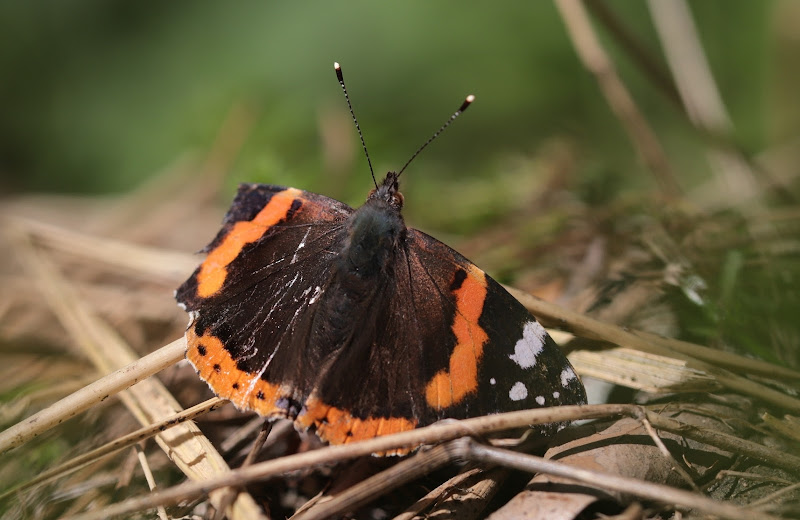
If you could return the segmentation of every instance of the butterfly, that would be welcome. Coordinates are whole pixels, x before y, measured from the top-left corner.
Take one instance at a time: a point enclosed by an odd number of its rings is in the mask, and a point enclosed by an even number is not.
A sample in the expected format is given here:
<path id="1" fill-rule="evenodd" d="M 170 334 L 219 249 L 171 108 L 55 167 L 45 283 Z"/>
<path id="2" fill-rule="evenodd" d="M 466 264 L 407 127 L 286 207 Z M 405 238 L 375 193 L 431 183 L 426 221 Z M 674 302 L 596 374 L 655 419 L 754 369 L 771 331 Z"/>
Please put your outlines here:
<path id="1" fill-rule="evenodd" d="M 358 210 L 329 197 L 294 188 L 242 183 L 217 235 L 205 249 L 206 259 L 176 292 L 176 300 L 190 313 L 186 357 L 215 393 L 243 410 L 252 410 L 267 418 L 289 418 L 299 430 L 313 429 L 321 439 L 339 444 L 412 429 L 447 418 L 457 419 L 529 408 L 586 403 L 584 386 L 563 353 L 536 319 L 497 282 L 459 253 L 429 235 L 406 226 L 402 215 L 403 201 L 398 179 L 410 161 L 475 100 L 469 95 L 458 111 L 419 149 L 399 172 L 389 172 L 375 187 Z M 353 113 L 339 64 L 335 65 L 337 76 Z M 563 425 L 542 425 L 540 434 L 550 435 Z"/>

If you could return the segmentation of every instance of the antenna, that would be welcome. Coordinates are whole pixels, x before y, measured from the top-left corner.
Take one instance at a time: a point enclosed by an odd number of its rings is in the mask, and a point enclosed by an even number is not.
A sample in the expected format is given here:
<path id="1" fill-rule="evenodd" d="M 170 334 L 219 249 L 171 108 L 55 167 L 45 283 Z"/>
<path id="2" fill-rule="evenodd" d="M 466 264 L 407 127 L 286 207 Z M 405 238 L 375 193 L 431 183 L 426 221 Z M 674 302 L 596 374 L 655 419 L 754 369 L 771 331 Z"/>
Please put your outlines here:
<path id="1" fill-rule="evenodd" d="M 464 112 L 475 99 L 474 95 L 471 94 L 467 96 L 465 100 L 457 111 L 451 115 L 449 119 L 426 141 L 411 157 L 400 170 L 397 175 L 398 178 L 402 173 L 417 156 L 435 139 L 459 116 Z"/>
<path id="2" fill-rule="evenodd" d="M 373 180 L 375 187 L 378 188 L 373 169 L 366 145 L 358 122 L 356 117 L 344 82 L 342 70 L 338 62 L 334 62 L 334 66 L 338 80 L 344 93 L 350 112 L 358 132 L 365 154 Z"/>

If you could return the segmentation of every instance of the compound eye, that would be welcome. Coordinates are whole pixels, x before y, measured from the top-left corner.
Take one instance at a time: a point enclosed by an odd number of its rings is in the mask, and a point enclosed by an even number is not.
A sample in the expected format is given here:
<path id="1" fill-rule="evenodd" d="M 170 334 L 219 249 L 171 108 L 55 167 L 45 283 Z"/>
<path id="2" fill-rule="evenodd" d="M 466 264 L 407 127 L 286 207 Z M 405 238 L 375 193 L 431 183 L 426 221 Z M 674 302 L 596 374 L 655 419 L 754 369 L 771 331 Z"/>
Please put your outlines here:
<path id="1" fill-rule="evenodd" d="M 404 199 L 403 195 L 399 192 L 396 192 L 392 197 L 390 202 L 392 206 L 398 207 L 402 207 L 404 203 Z"/>

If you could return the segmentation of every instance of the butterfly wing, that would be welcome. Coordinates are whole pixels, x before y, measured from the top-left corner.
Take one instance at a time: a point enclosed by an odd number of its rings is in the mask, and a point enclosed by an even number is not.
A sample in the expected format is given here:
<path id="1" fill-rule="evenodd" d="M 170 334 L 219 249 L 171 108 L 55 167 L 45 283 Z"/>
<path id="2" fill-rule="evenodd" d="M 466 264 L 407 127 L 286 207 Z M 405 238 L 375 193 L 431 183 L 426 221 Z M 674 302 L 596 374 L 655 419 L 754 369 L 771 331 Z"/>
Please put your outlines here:
<path id="1" fill-rule="evenodd" d="M 416 271 L 424 271 L 453 316 L 450 322 L 451 335 L 455 338 L 438 358 L 447 357 L 447 363 L 427 367 L 425 393 L 429 421 L 449 417 L 458 418 L 546 406 L 586 404 L 585 390 L 571 365 L 558 346 L 530 313 L 494 280 L 458 253 L 435 239 L 416 230 L 412 239 L 417 246 L 409 248 L 411 264 Z M 417 307 L 430 306 L 430 299 L 420 298 Z M 434 343 L 425 345 L 426 349 L 436 348 Z M 412 285 L 420 276 L 410 280 Z"/>
<path id="2" fill-rule="evenodd" d="M 301 190 L 268 185 L 244 184 L 240 188 L 217 236 L 205 249 L 208 257 L 176 292 L 176 298 L 193 317 L 187 330 L 187 358 L 216 394 L 232 401 L 239 409 L 252 409 L 265 416 L 294 415 L 299 405 L 291 398 L 299 391 L 291 381 L 314 376 L 303 375 L 296 361 L 298 353 L 295 343 L 301 341 L 303 325 L 322 290 L 322 281 L 330 277 L 330 269 L 345 231 L 344 224 L 353 211 L 350 207 L 333 199 Z"/>
<path id="3" fill-rule="evenodd" d="M 323 377 L 297 421 L 303 427 L 314 426 L 321 437 L 336 444 L 414 428 L 446 418 L 463 418 L 521 409 L 587 402 L 583 386 L 563 353 L 531 314 L 495 281 L 458 253 L 437 240 L 417 230 L 408 229 L 406 241 L 398 250 L 393 274 L 380 289 L 383 294 L 374 307 L 376 327 L 369 332 L 374 341 L 369 349 L 354 348 L 342 353 Z M 542 427 L 542 434 L 553 433 L 558 425 Z"/>

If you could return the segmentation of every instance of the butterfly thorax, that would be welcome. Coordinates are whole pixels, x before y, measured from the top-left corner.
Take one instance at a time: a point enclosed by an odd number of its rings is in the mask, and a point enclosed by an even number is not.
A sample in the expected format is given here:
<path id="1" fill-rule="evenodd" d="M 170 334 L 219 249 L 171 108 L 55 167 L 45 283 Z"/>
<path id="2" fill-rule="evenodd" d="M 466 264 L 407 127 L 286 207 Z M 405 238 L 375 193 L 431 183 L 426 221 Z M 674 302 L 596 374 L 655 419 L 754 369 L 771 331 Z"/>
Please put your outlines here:
<path id="1" fill-rule="evenodd" d="M 347 239 L 341 252 L 338 269 L 344 277 L 356 277 L 362 280 L 367 280 L 376 276 L 386 275 L 392 267 L 396 250 L 405 239 L 406 229 L 401 213 L 403 199 L 398 190 L 397 178 L 395 172 L 389 172 L 382 185 L 371 192 L 366 202 L 347 221 Z"/>
<path id="2" fill-rule="evenodd" d="M 384 183 L 371 193 L 366 202 L 348 218 L 346 224 L 347 234 L 314 314 L 311 337 L 323 359 L 345 347 L 352 353 L 358 352 L 367 355 L 372 344 L 371 333 L 386 326 L 378 318 L 386 315 L 380 307 L 389 301 L 384 297 L 394 278 L 394 269 L 398 252 L 406 246 L 406 227 L 400 212 L 403 200 L 397 190 L 396 178 L 390 173 Z M 353 327 L 353 316 L 362 316 L 358 327 Z"/>

